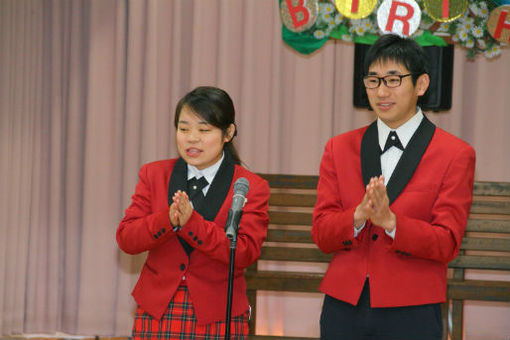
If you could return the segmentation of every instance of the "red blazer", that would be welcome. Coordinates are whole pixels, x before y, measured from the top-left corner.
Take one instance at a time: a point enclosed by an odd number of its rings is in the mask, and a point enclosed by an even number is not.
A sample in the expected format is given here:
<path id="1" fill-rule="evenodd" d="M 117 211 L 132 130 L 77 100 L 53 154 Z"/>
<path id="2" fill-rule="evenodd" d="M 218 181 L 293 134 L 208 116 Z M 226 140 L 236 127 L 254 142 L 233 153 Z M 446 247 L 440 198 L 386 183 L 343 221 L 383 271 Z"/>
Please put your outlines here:
<path id="1" fill-rule="evenodd" d="M 148 256 L 132 294 L 140 307 L 155 318 L 160 320 L 184 275 L 185 276 L 199 324 L 205 324 L 225 319 L 226 308 L 230 250 L 230 243 L 225 234 L 224 228 L 232 201 L 233 184 L 239 177 L 244 177 L 249 181 L 250 186 L 239 229 L 235 261 L 235 273 L 233 295 L 232 317 L 246 312 L 249 308 L 246 292 L 246 283 L 243 273 L 245 268 L 255 262 L 260 255 L 261 246 L 267 234 L 269 186 L 266 181 L 242 167 L 232 164 L 231 176 L 224 184 L 225 176 L 220 176 L 221 166 L 206 196 L 206 201 L 219 207 L 213 221 L 207 221 L 194 210 L 190 219 L 177 234 L 172 229 L 168 214 L 170 199 L 177 188 L 185 189 L 185 179 L 186 163 L 180 160 L 184 167 L 178 179 L 174 179 L 177 159 L 154 162 L 144 165 L 139 172 L 139 180 L 131 202 L 117 230 L 117 241 L 121 250 L 134 255 L 148 250 Z M 195 249 L 188 256 L 177 237 L 178 235 Z M 223 190 L 226 196 L 220 200 L 214 197 L 208 201 L 210 195 L 214 195 Z"/>
<path id="2" fill-rule="evenodd" d="M 364 282 L 369 275 L 371 307 L 393 307 L 445 302 L 447 285 L 447 265 L 458 253 L 465 229 L 472 199 L 475 162 L 475 154 L 473 148 L 461 140 L 436 127 L 425 117 L 405 150 L 387 186 L 391 210 L 396 214 L 397 224 L 395 238 L 389 237 L 383 229 L 368 222 L 358 236 L 354 238 L 353 222 L 354 210 L 361 201 L 370 177 L 381 175 L 380 150 L 376 124 L 337 136 L 328 141 L 321 163 L 316 206 L 314 210 L 312 233 L 313 240 L 323 252 L 334 254 L 320 287 L 321 291 L 337 299 L 356 305 L 360 296 Z"/>

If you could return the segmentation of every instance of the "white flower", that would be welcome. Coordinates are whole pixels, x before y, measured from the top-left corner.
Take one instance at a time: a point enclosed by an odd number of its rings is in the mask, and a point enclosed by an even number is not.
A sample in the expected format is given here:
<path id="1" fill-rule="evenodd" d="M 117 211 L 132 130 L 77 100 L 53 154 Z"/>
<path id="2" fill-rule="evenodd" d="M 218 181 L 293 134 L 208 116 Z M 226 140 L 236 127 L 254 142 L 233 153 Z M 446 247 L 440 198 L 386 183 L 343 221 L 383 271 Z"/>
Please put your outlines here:
<path id="1" fill-rule="evenodd" d="M 323 13 L 333 13 L 335 11 L 334 6 L 330 3 L 326 3 L 320 2 L 322 3 L 319 3 L 320 8 L 320 12 Z"/>
<path id="2" fill-rule="evenodd" d="M 480 4 L 479 13 L 478 15 L 484 18 L 487 18 L 489 14 L 489 11 L 486 2 L 481 2 Z"/>
<path id="3" fill-rule="evenodd" d="M 499 46 L 498 45 L 494 45 L 491 49 L 491 51 L 494 57 L 495 56 L 496 56 L 500 54 L 501 52 L 501 50 Z"/>
<path id="4" fill-rule="evenodd" d="M 313 34 L 313 35 L 316 39 L 320 40 L 325 38 L 325 34 L 324 31 L 320 30 L 316 30 Z"/>
<path id="5" fill-rule="evenodd" d="M 362 20 L 356 19 L 352 19 L 350 20 L 351 26 L 352 27 L 357 27 L 363 25 Z"/>
<path id="6" fill-rule="evenodd" d="M 335 18 L 335 23 L 336 25 L 340 24 L 343 18 L 344 17 L 340 14 L 338 14 Z"/>
<path id="7" fill-rule="evenodd" d="M 468 35 L 466 31 L 462 30 L 463 31 L 458 31 L 457 33 L 460 40 L 465 42 L 468 38 Z"/>
<path id="8" fill-rule="evenodd" d="M 332 17 L 331 14 L 327 13 L 324 13 L 321 15 L 321 19 L 325 22 L 327 22 L 325 23 L 329 22 L 329 19 L 330 21 Z"/>
<path id="9" fill-rule="evenodd" d="M 459 41 L 459 37 L 457 33 L 452 36 L 452 41 L 457 42 Z"/>
<path id="10" fill-rule="evenodd" d="M 480 11 L 479 7 L 478 7 L 476 2 L 471 2 L 468 7 L 469 7 L 469 8 L 474 14 L 478 16 L 480 15 L 479 12 Z"/>
<path id="11" fill-rule="evenodd" d="M 344 41 L 351 42 L 352 40 L 351 36 L 347 34 L 345 34 L 342 36 L 342 40 Z"/>
<path id="12" fill-rule="evenodd" d="M 363 34 L 365 31 L 365 27 L 361 24 L 359 20 L 351 20 L 351 27 L 349 28 L 349 32 L 352 34 Z"/>
<path id="13" fill-rule="evenodd" d="M 365 26 L 364 27 L 366 30 L 370 30 L 371 29 L 373 25 L 371 21 L 367 19 L 363 19 L 360 23 L 361 26 Z"/>
<path id="14" fill-rule="evenodd" d="M 466 45 L 464 45 L 468 48 L 470 48 L 474 47 L 474 42 L 473 40 L 468 38 L 466 42 Z"/>
<path id="15" fill-rule="evenodd" d="M 449 30 L 450 23 L 444 22 L 442 23 L 441 23 L 438 29 L 437 30 L 437 31 L 446 32 Z"/>
<path id="16" fill-rule="evenodd" d="M 459 19 L 461 23 L 463 23 L 465 25 L 473 25 L 474 23 L 474 18 L 470 16 L 469 15 L 467 11 L 462 18 Z"/>
<path id="17" fill-rule="evenodd" d="M 484 35 L 484 31 L 482 27 L 478 26 L 474 26 L 471 30 L 472 33 L 474 37 L 479 38 L 480 38 Z"/>
<path id="18" fill-rule="evenodd" d="M 501 50 L 499 46 L 497 45 L 493 45 L 493 47 L 485 51 L 484 53 L 486 57 L 491 58 L 496 56 L 500 54 L 501 52 Z"/>
<path id="19" fill-rule="evenodd" d="M 483 39 L 479 39 L 478 38 L 477 43 L 480 49 L 485 50 L 486 48 L 486 43 Z"/>
<path id="20" fill-rule="evenodd" d="M 500 53 L 501 55 L 501 48 L 497 45 L 495 45 L 493 46 L 484 52 L 484 53 L 487 58 L 490 58 L 498 56 Z"/>

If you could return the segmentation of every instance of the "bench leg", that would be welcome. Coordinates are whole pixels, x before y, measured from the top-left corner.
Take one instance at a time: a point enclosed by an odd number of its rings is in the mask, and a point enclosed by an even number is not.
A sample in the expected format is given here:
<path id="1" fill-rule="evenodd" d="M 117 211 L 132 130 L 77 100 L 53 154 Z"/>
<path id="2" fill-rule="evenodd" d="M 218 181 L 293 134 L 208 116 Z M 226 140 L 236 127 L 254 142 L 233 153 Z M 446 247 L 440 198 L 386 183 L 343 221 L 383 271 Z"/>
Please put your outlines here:
<path id="1" fill-rule="evenodd" d="M 249 322 L 249 334 L 251 335 L 255 335 L 256 321 L 256 304 L 257 294 L 256 290 L 247 290 L 247 295 L 249 303 L 251 307 L 251 316 Z"/>
<path id="2" fill-rule="evenodd" d="M 464 304 L 462 300 L 453 300 L 452 305 L 452 321 L 451 340 L 462 340 L 463 338 L 463 310 L 464 310 L 463 306 Z"/>

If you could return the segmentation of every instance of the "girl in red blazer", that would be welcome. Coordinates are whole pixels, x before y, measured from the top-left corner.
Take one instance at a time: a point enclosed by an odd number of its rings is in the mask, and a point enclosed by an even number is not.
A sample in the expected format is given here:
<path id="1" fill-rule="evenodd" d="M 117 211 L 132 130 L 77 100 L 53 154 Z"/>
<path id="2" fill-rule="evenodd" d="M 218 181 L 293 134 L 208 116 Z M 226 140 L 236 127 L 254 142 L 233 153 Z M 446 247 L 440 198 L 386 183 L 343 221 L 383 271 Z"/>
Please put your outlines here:
<path id="1" fill-rule="evenodd" d="M 232 338 L 247 339 L 249 310 L 243 270 L 256 261 L 267 233 L 269 188 L 267 182 L 241 166 L 239 157 L 231 141 L 236 133 L 234 105 L 226 91 L 213 87 L 198 87 L 183 97 L 178 104 L 175 111 L 176 143 L 180 158 L 153 162 L 143 165 L 139 173 L 139 180 L 130 204 L 117 230 L 117 242 L 122 250 L 132 255 L 147 251 L 148 255 L 137 283 L 132 294 L 138 306 L 133 327 L 132 339 L 218 339 L 224 337 L 230 250 L 230 242 L 225 233 L 224 228 L 232 201 L 233 182 L 243 176 L 251 183 L 238 232 L 235 262 L 231 330 Z"/>

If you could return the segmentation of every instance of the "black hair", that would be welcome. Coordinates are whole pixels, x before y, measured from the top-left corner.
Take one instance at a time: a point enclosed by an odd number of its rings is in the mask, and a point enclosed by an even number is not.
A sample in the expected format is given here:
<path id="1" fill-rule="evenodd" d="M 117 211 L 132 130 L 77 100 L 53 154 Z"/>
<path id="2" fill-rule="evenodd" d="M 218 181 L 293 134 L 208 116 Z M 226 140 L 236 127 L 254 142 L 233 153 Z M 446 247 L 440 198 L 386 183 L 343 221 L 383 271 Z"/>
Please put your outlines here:
<path id="1" fill-rule="evenodd" d="M 428 60 L 427 55 L 421 47 L 413 40 L 409 38 L 404 38 L 394 34 L 385 34 L 380 37 L 368 50 L 365 56 L 364 63 L 364 76 L 368 75 L 369 66 L 377 62 L 387 62 L 389 61 L 404 65 L 412 75 L 412 79 L 413 85 L 416 85 L 417 78 L 421 75 L 427 73 L 428 75 Z"/>
<path id="2" fill-rule="evenodd" d="M 222 130 L 224 137 L 232 123 L 235 127 L 235 111 L 232 99 L 225 91 L 219 88 L 210 86 L 200 86 L 186 94 L 178 103 L 175 110 L 174 123 L 175 128 L 177 128 L 182 109 L 186 106 L 208 123 Z M 233 143 L 233 138 L 237 133 L 237 126 L 234 135 L 229 141 L 224 144 L 223 150 L 230 155 L 235 164 L 241 164 L 241 160 Z"/>

